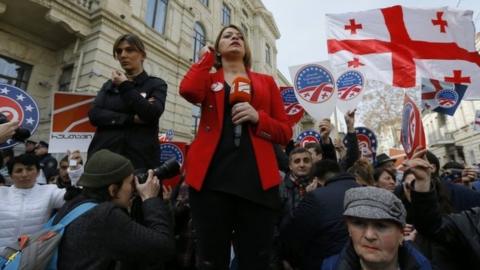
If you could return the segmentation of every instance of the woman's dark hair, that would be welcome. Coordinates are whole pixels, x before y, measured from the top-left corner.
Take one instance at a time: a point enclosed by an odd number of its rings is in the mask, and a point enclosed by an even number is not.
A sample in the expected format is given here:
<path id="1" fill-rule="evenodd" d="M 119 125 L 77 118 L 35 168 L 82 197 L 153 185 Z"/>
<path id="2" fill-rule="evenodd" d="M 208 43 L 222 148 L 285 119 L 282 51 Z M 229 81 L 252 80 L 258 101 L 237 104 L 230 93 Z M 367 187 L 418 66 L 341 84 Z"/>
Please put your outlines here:
<path id="1" fill-rule="evenodd" d="M 357 177 L 361 178 L 366 185 L 369 186 L 374 186 L 373 168 L 369 161 L 365 158 L 360 158 L 354 163 L 352 167 L 349 168 L 347 172 Z"/>
<path id="2" fill-rule="evenodd" d="M 38 158 L 35 155 L 31 154 L 23 154 L 18 156 L 17 156 L 10 160 L 7 164 L 8 171 L 9 175 L 12 175 L 14 165 L 17 164 L 22 164 L 26 166 L 29 166 L 34 165 L 38 171 L 40 170 L 40 166 Z"/>
<path id="3" fill-rule="evenodd" d="M 375 169 L 373 175 L 375 183 L 376 182 L 378 182 L 381 175 L 385 172 L 387 172 L 393 179 L 395 182 L 396 177 L 394 172 L 393 171 L 383 167 L 379 167 Z"/>
<path id="4" fill-rule="evenodd" d="M 434 178 L 439 177 L 440 163 L 438 159 L 432 152 L 428 150 L 426 154 L 426 157 L 429 163 L 435 165 L 435 171 L 432 172 L 432 175 Z"/>
<path id="5" fill-rule="evenodd" d="M 245 35 L 241 29 L 238 26 L 231 24 L 230 25 L 223 27 L 219 33 L 216 39 L 214 46 L 215 50 L 217 54 L 215 56 L 215 62 L 214 67 L 218 69 L 218 68 L 222 67 L 221 55 L 218 54 L 219 44 L 220 41 L 224 31 L 229 28 L 232 28 L 236 30 L 242 35 L 244 44 L 245 54 L 243 59 L 244 65 L 247 69 L 251 68 L 251 50 Z"/>
<path id="6" fill-rule="evenodd" d="M 138 51 L 142 53 L 145 58 L 146 56 L 146 52 L 145 47 L 143 42 L 137 35 L 130 33 L 121 36 L 117 38 L 118 39 L 114 42 L 113 49 L 113 56 L 116 60 L 117 56 L 116 51 L 121 42 L 125 41 L 129 44 L 136 48 Z"/>
<path id="7" fill-rule="evenodd" d="M 440 206 L 440 210 L 442 214 L 447 214 L 452 213 L 454 209 L 453 209 L 451 201 L 449 197 L 447 189 L 444 186 L 439 180 L 439 178 L 432 178 L 432 183 L 437 193 L 438 202 Z M 413 174 L 413 170 L 409 169 L 407 169 L 404 173 L 402 179 L 402 184 L 405 180 L 406 176 Z"/>

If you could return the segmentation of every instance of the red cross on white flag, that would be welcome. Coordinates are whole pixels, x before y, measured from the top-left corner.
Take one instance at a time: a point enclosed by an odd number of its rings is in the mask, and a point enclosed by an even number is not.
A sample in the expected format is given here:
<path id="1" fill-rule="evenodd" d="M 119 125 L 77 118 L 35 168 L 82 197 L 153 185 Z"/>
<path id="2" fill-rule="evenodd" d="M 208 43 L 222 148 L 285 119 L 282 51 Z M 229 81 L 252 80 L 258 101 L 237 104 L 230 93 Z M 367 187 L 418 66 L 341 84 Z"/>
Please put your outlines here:
<path id="1" fill-rule="evenodd" d="M 420 85 L 422 77 L 431 78 L 449 82 L 465 84 L 469 86 L 465 95 L 464 99 L 480 99 L 480 56 L 475 48 L 475 31 L 472 19 L 472 11 L 464 11 L 453 9 L 447 7 L 435 9 L 417 9 L 394 6 L 387 8 L 340 14 L 327 14 L 328 36 L 328 48 L 332 69 L 336 75 L 350 68 L 363 72 L 368 79 L 382 81 L 397 87 L 408 88 Z"/>

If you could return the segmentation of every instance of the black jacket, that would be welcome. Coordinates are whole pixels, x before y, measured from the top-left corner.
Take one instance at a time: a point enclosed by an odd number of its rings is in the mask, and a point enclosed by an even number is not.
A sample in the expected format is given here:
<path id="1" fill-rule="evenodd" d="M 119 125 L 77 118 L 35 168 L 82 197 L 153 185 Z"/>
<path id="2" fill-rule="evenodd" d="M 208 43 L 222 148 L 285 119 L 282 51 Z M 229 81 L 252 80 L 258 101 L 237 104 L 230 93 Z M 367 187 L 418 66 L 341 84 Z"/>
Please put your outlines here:
<path id="1" fill-rule="evenodd" d="M 47 182 L 53 178 L 58 172 L 57 167 L 58 163 L 56 159 L 50 154 L 46 154 L 42 156 L 38 156 L 39 164 L 44 174 L 47 181 Z"/>
<path id="2" fill-rule="evenodd" d="M 340 167 L 343 171 L 347 171 L 360 157 L 360 153 L 358 145 L 358 141 L 357 136 L 355 132 L 351 132 L 353 133 L 347 133 L 344 138 L 343 142 L 345 145 L 346 149 L 346 153 L 345 157 L 340 160 L 339 163 Z"/>
<path id="3" fill-rule="evenodd" d="M 59 248 L 58 269 L 67 269 L 71 270 L 80 269 L 114 269 L 119 262 L 123 269 L 139 269 L 146 265 L 157 264 L 169 259 L 174 254 L 174 242 L 171 216 L 167 206 L 158 198 L 152 198 L 144 201 L 142 205 L 144 213 L 144 226 L 131 219 L 126 210 L 117 206 L 111 202 L 103 202 L 79 217 L 66 227 Z M 62 207 L 54 221 L 54 224 L 80 203 L 86 201 L 83 196 L 79 196 Z"/>
<path id="4" fill-rule="evenodd" d="M 343 215 L 343 203 L 346 190 L 359 186 L 355 181 L 353 176 L 347 173 L 341 173 L 327 182 L 325 186 L 308 193 L 305 196 L 293 213 L 293 217 L 285 222 L 285 225 L 281 228 L 280 237 L 283 246 L 289 248 L 285 252 L 293 262 L 301 265 L 301 269 L 320 269 L 323 259 L 340 252 L 348 239 L 348 233 Z"/>
<path id="5" fill-rule="evenodd" d="M 442 216 L 437 201 L 435 189 L 434 191 L 423 193 L 412 191 L 412 213 L 414 225 L 419 232 L 432 240 L 437 242 L 446 248 L 450 253 L 455 254 L 457 258 L 463 262 L 462 269 L 472 269 L 480 265 L 480 207 L 476 207 L 462 212 Z"/>
<path id="6" fill-rule="evenodd" d="M 88 152 L 89 157 L 98 150 L 107 149 L 123 155 L 132 161 L 135 168 L 154 168 L 158 166 L 160 162 L 159 144 L 158 137 L 158 122 L 160 117 L 164 110 L 167 91 L 167 84 L 162 80 L 156 77 L 148 76 L 146 72 L 143 72 L 132 81 L 125 81 L 116 88 L 110 80 L 106 82 L 98 93 L 92 108 L 89 112 L 89 118 L 91 123 L 97 127 L 96 133 L 89 147 Z M 134 115 L 138 115 L 145 124 L 138 124 L 134 123 Z M 155 98 L 152 103 L 147 100 L 151 98 Z"/>

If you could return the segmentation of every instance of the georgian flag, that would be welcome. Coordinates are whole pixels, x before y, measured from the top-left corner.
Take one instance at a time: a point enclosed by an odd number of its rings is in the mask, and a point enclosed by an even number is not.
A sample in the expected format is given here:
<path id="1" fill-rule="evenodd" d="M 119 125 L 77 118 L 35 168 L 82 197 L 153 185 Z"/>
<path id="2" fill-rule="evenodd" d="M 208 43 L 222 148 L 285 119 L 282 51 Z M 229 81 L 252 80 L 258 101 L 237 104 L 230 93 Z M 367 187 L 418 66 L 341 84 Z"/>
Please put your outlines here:
<path id="1" fill-rule="evenodd" d="M 447 7 L 435 9 L 428 9 L 408 8 L 400 6 L 394 6 L 386 8 L 340 14 L 327 14 L 328 39 L 327 43 L 331 67 L 336 75 L 347 69 L 356 69 L 364 73 L 367 79 L 378 80 L 397 87 L 408 88 L 420 85 L 422 77 L 435 79 L 458 84 L 465 84 L 469 87 L 465 95 L 465 99 L 480 99 L 480 57 L 475 48 L 475 32 L 472 16 L 473 12 L 458 10 Z"/>
<path id="2" fill-rule="evenodd" d="M 432 79 L 428 79 L 422 78 L 422 104 L 424 108 L 436 112 L 453 116 L 461 101 L 468 86 L 465 85 L 449 83 L 437 80 Z"/>

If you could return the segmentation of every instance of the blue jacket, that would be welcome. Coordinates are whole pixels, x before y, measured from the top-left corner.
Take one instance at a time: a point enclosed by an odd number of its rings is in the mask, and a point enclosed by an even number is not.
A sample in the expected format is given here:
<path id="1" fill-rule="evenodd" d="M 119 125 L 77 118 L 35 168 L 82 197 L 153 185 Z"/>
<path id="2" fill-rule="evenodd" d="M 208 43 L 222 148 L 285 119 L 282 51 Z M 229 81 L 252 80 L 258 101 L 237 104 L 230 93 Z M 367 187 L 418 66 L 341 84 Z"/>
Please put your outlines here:
<path id="1" fill-rule="evenodd" d="M 288 250 L 284 250 L 288 260 L 297 265 L 301 265 L 300 269 L 320 269 L 323 259 L 341 251 L 348 238 L 348 233 L 343 215 L 343 203 L 346 190 L 359 186 L 355 181 L 353 176 L 347 173 L 341 173 L 328 181 L 325 186 L 308 193 L 305 196 L 293 213 L 292 217 L 287 220 L 282 227 L 280 233 L 280 237 L 283 247 L 288 247 Z"/>
<path id="2" fill-rule="evenodd" d="M 332 256 L 324 260 L 322 265 L 321 270 L 361 270 L 360 260 L 354 249 L 351 241 L 348 241 L 341 253 Z M 429 261 L 417 250 L 414 247 L 409 241 L 405 241 L 403 245 L 399 249 L 399 253 L 398 257 L 400 270 L 430 270 L 432 269 Z"/>

